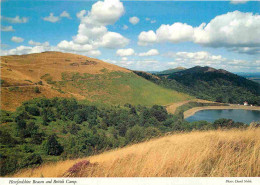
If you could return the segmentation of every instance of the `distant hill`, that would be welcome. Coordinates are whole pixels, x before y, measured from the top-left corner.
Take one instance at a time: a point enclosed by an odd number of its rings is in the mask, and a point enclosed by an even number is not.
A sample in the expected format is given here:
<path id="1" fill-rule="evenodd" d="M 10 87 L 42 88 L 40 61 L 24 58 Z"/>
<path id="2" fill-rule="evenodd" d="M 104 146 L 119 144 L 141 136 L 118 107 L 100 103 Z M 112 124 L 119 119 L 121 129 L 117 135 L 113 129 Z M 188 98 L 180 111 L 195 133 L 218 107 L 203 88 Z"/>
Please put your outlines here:
<path id="1" fill-rule="evenodd" d="M 187 68 L 181 67 L 177 67 L 177 68 L 165 70 L 160 72 L 155 72 L 152 74 L 161 75 L 166 75 L 181 71 L 185 70 Z"/>
<path id="2" fill-rule="evenodd" d="M 247 72 L 241 72 L 239 73 L 235 73 L 237 74 L 244 77 L 248 79 L 256 82 L 260 84 L 260 73 L 259 72 L 257 73 L 258 72 L 253 73 Z"/>
<path id="3" fill-rule="evenodd" d="M 148 79 L 159 85 L 195 96 L 198 98 L 214 101 L 228 103 L 237 103 L 241 104 L 245 101 L 247 101 L 251 104 L 260 105 L 260 85 L 253 81 L 247 79 L 238 75 L 234 74 L 222 69 L 216 69 L 209 67 L 205 67 L 197 66 L 192 68 L 173 73 L 169 75 L 167 74 L 160 74 L 156 76 L 160 78 L 160 80 L 154 78 L 152 79 Z"/>
<path id="4" fill-rule="evenodd" d="M 173 102 L 185 100 L 191 98 L 188 95 L 161 87 L 138 76 L 131 71 L 121 67 L 96 59 L 74 54 L 58 52 L 44 52 L 35 54 L 6 56 L 1 57 L 1 109 L 9 110 L 13 110 L 27 100 L 37 97 L 45 97 L 49 98 L 56 97 L 74 97 L 79 100 L 104 104 L 124 104 L 126 103 L 146 105 L 161 104 L 161 105 L 168 104 Z"/>

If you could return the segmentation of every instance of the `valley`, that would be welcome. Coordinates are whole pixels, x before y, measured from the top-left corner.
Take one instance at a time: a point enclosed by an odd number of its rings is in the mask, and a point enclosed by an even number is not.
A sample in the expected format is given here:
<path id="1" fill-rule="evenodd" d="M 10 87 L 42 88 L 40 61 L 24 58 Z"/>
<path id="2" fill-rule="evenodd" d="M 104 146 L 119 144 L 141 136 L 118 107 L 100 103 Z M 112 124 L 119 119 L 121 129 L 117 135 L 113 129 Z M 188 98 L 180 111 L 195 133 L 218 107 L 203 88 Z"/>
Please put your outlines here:
<path id="1" fill-rule="evenodd" d="M 74 177 L 89 176 L 99 177 L 104 176 L 140 177 L 144 176 L 217 176 L 228 175 L 237 176 L 229 171 L 224 174 L 219 171 L 210 171 L 211 166 L 204 168 L 204 161 L 212 160 L 206 156 L 192 165 L 196 165 L 196 170 L 191 166 L 192 160 L 187 162 L 187 172 L 179 165 L 185 161 L 176 164 L 172 160 L 176 157 L 168 154 L 169 148 L 183 158 L 186 154 L 181 153 L 180 146 L 188 147 L 191 139 L 199 143 L 205 140 L 205 145 L 212 145 L 211 140 L 204 139 L 216 135 L 225 135 L 223 142 L 228 145 L 230 139 L 225 132 L 215 130 L 223 129 L 235 135 L 258 132 L 259 122 L 248 124 L 228 119 L 217 119 L 211 122 L 203 120 L 189 122 L 185 119 L 200 110 L 217 109 L 244 109 L 260 111 L 259 106 L 249 106 L 230 104 L 224 99 L 214 99 L 215 92 L 206 98 L 200 94 L 205 87 L 204 79 L 196 79 L 202 76 L 211 76 L 208 83 L 217 82 L 221 79 L 225 79 L 224 86 L 219 89 L 232 88 L 236 94 L 241 88 L 247 97 L 252 97 L 251 103 L 258 104 L 258 85 L 248 80 L 242 79 L 248 86 L 236 82 L 241 78 L 228 72 L 206 67 L 197 67 L 189 69 L 182 68 L 167 70 L 161 73 L 153 74 L 140 71 L 133 71 L 95 59 L 79 55 L 57 52 L 45 52 L 41 53 L 25 55 L 0 57 L 2 61 L 1 72 L 1 122 L 0 127 L 1 141 L 1 154 L 3 158 L 1 165 L 1 176 L 59 177 L 64 176 Z M 160 151 L 166 154 L 162 167 L 158 168 L 152 168 L 148 162 L 154 161 L 162 155 Z M 195 89 L 185 85 L 184 79 L 190 79 L 193 74 L 192 80 L 201 88 Z M 217 87 L 209 86 L 206 93 L 213 92 Z M 139 146 L 147 146 L 147 150 L 140 150 L 144 152 L 138 153 Z M 199 148 L 195 142 L 194 152 L 200 155 Z M 176 144 L 175 140 L 180 137 L 187 140 Z M 49 165 L 57 170 L 49 173 Z M 176 169 L 172 169 L 167 163 L 176 165 Z M 225 155 L 221 149 L 217 155 Z M 79 172 L 74 165 L 78 166 L 82 165 Z M 101 156 L 102 160 L 92 160 Z M 248 172 L 253 174 L 258 173 L 258 168 L 255 172 Z M 234 85 L 227 87 L 225 83 Z M 107 161 L 115 161 L 108 165 Z M 132 168 L 138 171 L 127 170 Z M 165 143 L 165 139 L 171 141 Z M 76 172 L 70 168 L 76 168 Z"/>

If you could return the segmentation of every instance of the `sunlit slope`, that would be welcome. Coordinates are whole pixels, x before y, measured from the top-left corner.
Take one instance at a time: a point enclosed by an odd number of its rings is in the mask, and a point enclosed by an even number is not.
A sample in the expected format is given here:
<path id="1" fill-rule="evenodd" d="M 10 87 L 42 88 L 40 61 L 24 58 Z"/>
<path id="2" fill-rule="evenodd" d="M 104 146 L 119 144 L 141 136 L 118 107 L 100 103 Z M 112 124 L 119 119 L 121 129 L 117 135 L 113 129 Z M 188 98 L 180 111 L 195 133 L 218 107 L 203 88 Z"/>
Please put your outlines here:
<path id="1" fill-rule="evenodd" d="M 79 55 L 67 53 L 55 52 L 45 52 L 36 54 L 8 56 L 1 57 L 1 109 L 13 110 L 24 101 L 37 97 L 44 96 L 48 98 L 55 97 L 74 97 L 80 100 L 86 100 L 94 102 L 113 104 L 123 104 L 127 103 L 147 105 L 159 104 L 163 105 L 192 98 L 185 94 L 163 88 L 138 76 L 127 69 L 95 59 Z M 39 93 L 34 89 L 38 87 L 40 91 Z"/>
<path id="2" fill-rule="evenodd" d="M 56 163 L 43 165 L 38 168 L 24 170 L 14 175 L 16 177 L 58 177 L 62 176 L 79 177 L 163 177 L 167 176 L 172 177 L 197 177 L 210 176 L 219 177 L 223 176 L 260 177 L 260 128 L 256 129 L 239 130 L 194 132 L 190 133 L 182 133 L 164 137 L 124 148 L 83 159 L 69 160 Z M 90 160 L 91 164 L 81 163 L 77 163 L 86 160 Z M 68 171 L 75 163 L 79 164 L 72 170 Z"/>

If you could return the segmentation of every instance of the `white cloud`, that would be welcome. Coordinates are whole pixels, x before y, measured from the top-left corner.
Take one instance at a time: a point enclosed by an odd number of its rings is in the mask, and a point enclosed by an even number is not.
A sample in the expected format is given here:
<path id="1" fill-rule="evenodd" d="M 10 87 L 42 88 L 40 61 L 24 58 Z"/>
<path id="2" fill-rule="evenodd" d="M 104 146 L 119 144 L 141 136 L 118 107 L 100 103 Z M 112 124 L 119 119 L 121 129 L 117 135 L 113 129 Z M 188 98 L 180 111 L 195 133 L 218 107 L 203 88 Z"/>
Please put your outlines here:
<path id="1" fill-rule="evenodd" d="M 129 29 L 128 28 L 127 24 L 126 26 L 125 24 L 122 29 L 125 30 Z"/>
<path id="2" fill-rule="evenodd" d="M 123 61 L 127 61 L 129 59 L 126 57 L 122 57 L 121 60 Z"/>
<path id="3" fill-rule="evenodd" d="M 11 39 L 11 41 L 18 43 L 20 43 L 24 41 L 24 39 L 20 37 L 13 36 Z"/>
<path id="4" fill-rule="evenodd" d="M 143 56 L 141 57 L 146 56 L 154 56 L 159 55 L 159 51 L 156 49 L 152 49 L 148 51 L 143 53 L 139 53 L 139 56 Z"/>
<path id="5" fill-rule="evenodd" d="M 49 13 L 51 14 L 48 16 L 43 18 L 44 21 L 46 21 L 54 23 L 60 20 L 60 17 L 56 16 L 55 17 L 53 13 Z"/>
<path id="6" fill-rule="evenodd" d="M 122 57 L 125 56 L 129 56 L 134 55 L 135 51 L 131 48 L 127 48 L 129 49 L 118 49 L 116 52 L 117 55 Z"/>
<path id="7" fill-rule="evenodd" d="M 60 17 L 64 17 L 70 19 L 71 19 L 71 17 L 69 13 L 65 11 L 63 11 L 60 15 Z"/>
<path id="8" fill-rule="evenodd" d="M 169 67 L 178 66 L 183 66 L 187 68 L 192 67 L 197 65 L 202 66 L 208 66 L 216 68 L 222 68 L 230 71 L 245 70 L 254 70 L 258 67 L 260 67 L 260 64 L 257 63 L 257 61 L 249 61 L 238 59 L 228 59 L 220 55 L 214 55 L 208 52 L 204 51 L 201 51 L 197 52 L 178 52 L 174 53 L 170 52 L 165 54 L 164 56 L 170 57 L 174 59 L 174 61 L 172 62 L 168 62 Z"/>
<path id="9" fill-rule="evenodd" d="M 93 49 L 93 46 L 89 44 L 85 44 L 83 45 L 77 44 L 72 41 L 68 41 L 64 40 L 62 41 L 56 46 L 60 49 L 66 51 L 76 51 L 80 52 L 89 51 Z"/>
<path id="10" fill-rule="evenodd" d="M 12 26 L 1 26 L 1 31 L 6 32 L 10 32 L 15 31 Z"/>
<path id="11" fill-rule="evenodd" d="M 129 22 L 134 25 L 135 25 L 139 22 L 139 18 L 135 16 L 130 18 L 129 17 Z"/>
<path id="12" fill-rule="evenodd" d="M 78 28 L 78 32 L 77 35 L 73 36 L 72 41 L 63 41 L 57 46 L 61 49 L 66 49 L 66 51 L 80 50 L 84 50 L 89 52 L 89 50 L 96 50 L 101 47 L 113 49 L 115 48 L 125 47 L 129 43 L 129 39 L 126 38 L 119 33 L 113 32 L 108 31 L 106 26 L 113 24 L 122 16 L 124 12 L 124 8 L 122 3 L 118 0 L 106 0 L 104 1 L 99 1 L 94 4 L 89 12 L 83 10 L 77 13 L 77 16 L 80 20 L 80 24 Z"/>
<path id="13" fill-rule="evenodd" d="M 152 43 L 165 42 L 170 42 L 174 43 L 190 41 L 202 45 L 212 47 L 217 47 L 236 48 L 237 51 L 241 47 L 254 47 L 259 46 L 260 42 L 260 15 L 251 13 L 245 13 L 237 11 L 229 12 L 229 13 L 217 16 L 213 19 L 207 24 L 203 23 L 198 27 L 193 27 L 184 23 L 175 23 L 171 25 L 161 25 L 155 32 L 151 30 L 147 32 L 144 31 L 140 33 L 138 39 L 139 39 L 138 44 L 141 45 L 147 45 Z"/>
<path id="14" fill-rule="evenodd" d="M 87 51 L 85 54 L 88 56 L 96 57 L 101 55 L 101 52 L 98 50 L 89 50 L 91 51 Z"/>
<path id="15" fill-rule="evenodd" d="M 146 21 L 150 21 L 151 24 L 156 23 L 156 20 L 152 20 L 149 18 L 145 18 Z"/>
<path id="16" fill-rule="evenodd" d="M 1 53 L 2 56 L 7 55 L 20 55 L 24 54 L 37 53 L 43 52 L 49 50 L 49 51 L 53 51 L 57 49 L 53 49 L 50 47 L 47 48 L 43 46 L 36 46 L 32 47 L 28 46 L 22 46 L 24 45 L 20 46 L 16 48 L 8 50 L 2 50 Z"/>
<path id="17" fill-rule="evenodd" d="M 259 54 L 260 54 L 260 47 L 234 47 L 229 49 L 231 51 L 233 51 L 239 53 L 252 55 Z"/>
<path id="18" fill-rule="evenodd" d="M 104 46 L 103 47 L 112 49 L 126 46 L 129 42 L 129 39 L 128 39 L 124 37 L 120 34 L 115 32 L 107 32 L 102 38 L 102 40 L 100 46 Z"/>
<path id="19" fill-rule="evenodd" d="M 36 42 L 32 40 L 28 41 L 29 46 L 30 45 L 37 46 L 49 46 L 49 42 L 39 43 L 41 42 Z"/>
<path id="20" fill-rule="evenodd" d="M 149 44 L 154 43 L 157 41 L 157 37 L 155 33 L 151 30 L 147 32 L 141 32 L 138 37 L 138 45 L 145 46 Z"/>
<path id="21" fill-rule="evenodd" d="M 17 16 L 13 18 L 11 17 L 7 17 L 1 16 L 1 19 L 4 21 L 6 21 L 10 23 L 27 23 L 28 22 L 28 18 L 27 17 L 23 17 Z"/>
<path id="22" fill-rule="evenodd" d="M 233 4 L 244 4 L 250 0 L 230 0 L 230 3 Z"/>
<path id="23" fill-rule="evenodd" d="M 57 46 L 49 46 L 47 43 L 49 42 L 41 43 L 30 40 L 28 44 L 36 46 L 34 47 L 30 47 L 24 46 L 21 48 L 17 48 L 8 51 L 4 51 L 5 54 L 12 53 L 23 54 L 30 53 L 34 50 L 41 48 L 42 50 L 49 51 L 54 51 L 52 50 L 76 53 L 89 56 L 98 56 L 102 53 L 97 49 L 102 48 L 111 48 L 109 49 L 125 47 L 129 43 L 129 39 L 126 38 L 119 33 L 113 32 L 108 31 L 107 26 L 115 23 L 124 13 L 124 8 L 123 3 L 118 0 L 105 0 L 103 1 L 99 1 L 93 4 L 91 9 L 88 13 L 85 9 L 77 13 L 77 17 L 80 19 L 80 22 L 77 35 L 73 36 L 71 41 L 64 40 L 57 44 Z M 59 16 L 55 16 L 52 12 L 48 17 L 42 18 L 46 21 L 55 22 L 59 21 L 63 17 L 69 17 L 69 14 L 65 11 Z"/>
<path id="24" fill-rule="evenodd" d="M 158 43 L 159 42 L 163 42 L 168 41 L 174 43 L 189 41 L 191 41 L 193 37 L 193 30 L 192 26 L 190 26 L 184 23 L 185 24 L 179 23 L 175 23 L 171 25 L 161 25 L 158 30 L 157 28 L 156 34 Z"/>

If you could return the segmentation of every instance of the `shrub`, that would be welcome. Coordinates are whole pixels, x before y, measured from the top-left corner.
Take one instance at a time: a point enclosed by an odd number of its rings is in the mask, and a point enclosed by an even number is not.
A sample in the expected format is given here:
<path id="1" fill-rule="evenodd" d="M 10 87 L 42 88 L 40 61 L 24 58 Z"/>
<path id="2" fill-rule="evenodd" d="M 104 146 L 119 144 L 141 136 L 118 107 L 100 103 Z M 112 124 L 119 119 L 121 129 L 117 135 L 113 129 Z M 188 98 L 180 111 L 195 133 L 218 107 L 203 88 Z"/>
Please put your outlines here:
<path id="1" fill-rule="evenodd" d="M 147 128 L 146 128 L 145 132 L 145 136 L 146 138 L 150 138 L 155 137 L 160 135 L 161 133 L 159 129 L 154 127 L 149 127 Z"/>
<path id="2" fill-rule="evenodd" d="M 63 152 L 63 148 L 57 140 L 56 138 L 58 137 L 54 134 L 50 136 L 49 136 L 46 143 L 45 144 L 45 149 L 47 154 L 49 155 L 53 155 L 57 156 L 61 154 Z"/>
<path id="3" fill-rule="evenodd" d="M 20 167 L 22 168 L 31 166 L 36 165 L 40 165 L 43 161 L 40 155 L 36 154 L 30 154 L 29 156 L 25 157 L 21 163 Z"/>
<path id="4" fill-rule="evenodd" d="M 30 114 L 34 116 L 39 116 L 40 114 L 39 108 L 35 105 L 27 105 L 29 106 L 25 106 L 25 110 Z"/>
<path id="5" fill-rule="evenodd" d="M 40 93 L 40 90 L 38 86 L 37 85 L 34 89 L 35 94 L 36 93 Z"/>
<path id="6" fill-rule="evenodd" d="M 7 145 L 12 146 L 18 143 L 7 131 L 1 131 L 0 129 L 0 143 L 4 145 Z"/>
<path id="7" fill-rule="evenodd" d="M 128 143 L 133 142 L 137 142 L 141 141 L 144 137 L 144 131 L 143 127 L 141 127 L 137 125 L 133 127 L 127 131 L 126 135 L 126 139 Z"/>
<path id="8" fill-rule="evenodd" d="M 10 157 L 9 155 L 8 157 L 6 156 L 0 155 L 0 175 L 3 176 L 4 176 L 13 172 L 16 170 L 18 166 L 18 162 L 16 157 L 12 156 Z"/>

